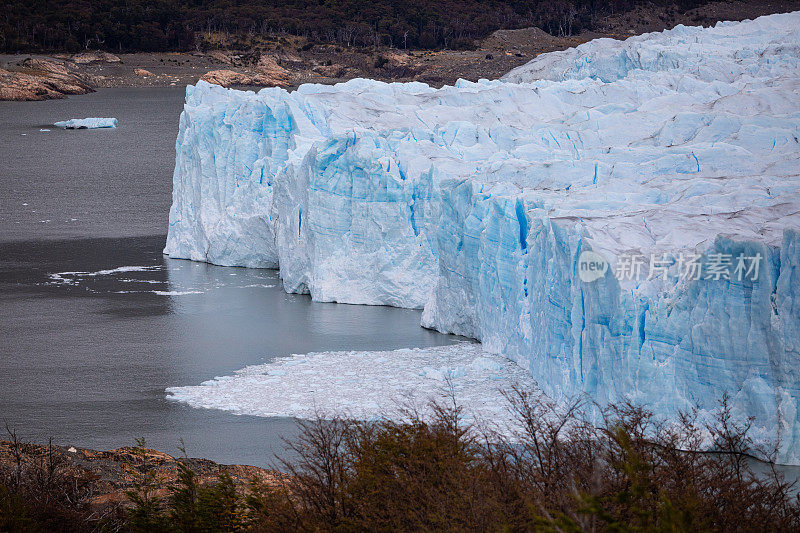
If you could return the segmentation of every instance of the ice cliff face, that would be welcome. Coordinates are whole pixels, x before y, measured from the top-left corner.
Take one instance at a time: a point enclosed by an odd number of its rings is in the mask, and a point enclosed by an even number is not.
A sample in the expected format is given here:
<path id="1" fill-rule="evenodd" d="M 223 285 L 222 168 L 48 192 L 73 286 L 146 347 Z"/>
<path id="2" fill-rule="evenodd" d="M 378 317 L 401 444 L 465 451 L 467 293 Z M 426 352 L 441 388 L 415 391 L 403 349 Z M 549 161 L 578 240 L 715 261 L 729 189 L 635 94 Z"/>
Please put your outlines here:
<path id="1" fill-rule="evenodd" d="M 169 233 L 165 254 L 226 265 L 279 268 L 287 291 L 308 292 L 317 300 L 424 308 L 423 325 L 480 339 L 488 350 L 505 354 L 529 370 L 544 390 L 555 397 L 586 392 L 602 403 L 631 397 L 663 415 L 696 405 L 708 409 L 727 390 L 741 414 L 754 416 L 765 438 L 781 438 L 781 461 L 800 463 L 800 40 L 800 12 L 703 29 L 682 27 L 620 41 L 600 39 L 567 51 L 543 55 L 497 81 L 465 82 L 437 90 L 420 83 L 392 84 L 359 79 L 334 86 L 305 85 L 293 92 L 270 88 L 257 93 L 228 90 L 202 82 L 188 89 L 179 132 Z"/>

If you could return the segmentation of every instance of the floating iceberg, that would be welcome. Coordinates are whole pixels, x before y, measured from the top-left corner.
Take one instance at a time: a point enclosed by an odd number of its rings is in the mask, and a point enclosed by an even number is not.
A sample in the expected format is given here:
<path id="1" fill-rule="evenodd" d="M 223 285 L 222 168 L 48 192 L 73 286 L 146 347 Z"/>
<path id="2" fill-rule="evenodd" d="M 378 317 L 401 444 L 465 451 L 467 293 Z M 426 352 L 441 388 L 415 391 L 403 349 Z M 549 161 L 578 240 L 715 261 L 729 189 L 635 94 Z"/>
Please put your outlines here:
<path id="1" fill-rule="evenodd" d="M 534 386 L 531 376 L 515 364 L 502 364 L 503 357 L 483 352 L 480 344 L 460 343 L 451 346 L 378 351 L 322 352 L 279 358 L 270 363 L 246 367 L 231 376 L 218 377 L 196 386 L 171 387 L 167 389 L 168 398 L 194 407 L 219 409 L 246 415 L 312 418 L 318 413 L 346 414 L 361 419 L 371 419 L 398 414 L 402 409 L 412 407 L 424 413 L 428 411 L 432 402 L 446 403 L 453 396 L 464 409 L 463 416 L 469 421 L 503 430 L 512 426 L 514 421 L 502 392 L 512 392 L 512 387 L 529 388 Z"/>
<path id="2" fill-rule="evenodd" d="M 359 79 L 332 86 L 304 85 L 291 93 L 275 87 L 257 93 L 228 90 L 202 82 L 188 88 L 176 146 L 173 198 L 165 254 L 230 266 L 279 267 L 286 291 L 309 293 L 314 300 L 424 308 L 423 326 L 477 338 L 489 352 L 503 354 L 527 369 L 545 392 L 557 398 L 585 392 L 601 403 L 632 399 L 665 416 L 696 405 L 708 410 L 727 390 L 738 413 L 754 417 L 764 435 L 780 440 L 780 460 L 800 464 L 800 77 L 800 12 L 705 28 L 683 26 L 622 41 L 599 39 L 566 51 L 542 55 L 496 81 L 464 82 L 437 90 L 421 83 L 392 84 Z"/>
<path id="3" fill-rule="evenodd" d="M 66 129 L 86 129 L 109 128 L 116 128 L 118 122 L 116 118 L 86 118 L 82 119 L 72 119 L 65 121 L 60 121 L 55 123 L 54 126 Z"/>

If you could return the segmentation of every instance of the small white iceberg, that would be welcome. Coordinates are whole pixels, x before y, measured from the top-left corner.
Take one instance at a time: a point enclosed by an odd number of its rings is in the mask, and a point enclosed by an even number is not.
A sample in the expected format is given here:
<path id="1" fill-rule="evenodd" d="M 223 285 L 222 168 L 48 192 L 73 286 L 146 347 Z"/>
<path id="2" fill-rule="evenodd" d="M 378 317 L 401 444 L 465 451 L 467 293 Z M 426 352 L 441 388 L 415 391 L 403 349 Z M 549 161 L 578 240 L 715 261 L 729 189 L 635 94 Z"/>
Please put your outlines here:
<path id="1" fill-rule="evenodd" d="M 54 126 L 66 129 L 85 129 L 108 128 L 115 128 L 118 122 L 116 118 L 86 118 L 84 119 L 72 119 L 65 121 L 56 122 Z"/>

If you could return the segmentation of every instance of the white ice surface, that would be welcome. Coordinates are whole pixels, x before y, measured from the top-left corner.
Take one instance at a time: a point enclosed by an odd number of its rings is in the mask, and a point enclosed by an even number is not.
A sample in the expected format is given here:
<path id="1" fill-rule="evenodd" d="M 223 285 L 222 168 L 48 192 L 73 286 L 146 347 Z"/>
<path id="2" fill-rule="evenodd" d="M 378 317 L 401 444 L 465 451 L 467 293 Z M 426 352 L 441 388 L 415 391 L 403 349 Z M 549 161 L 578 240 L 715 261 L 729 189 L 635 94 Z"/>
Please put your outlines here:
<path id="1" fill-rule="evenodd" d="M 94 271 L 67 271 L 48 274 L 48 285 L 61 285 L 81 288 L 91 292 L 105 292 L 111 290 L 118 294 L 136 294 L 147 293 L 159 296 L 182 296 L 202 294 L 221 289 L 255 289 L 274 288 L 277 284 L 269 282 L 275 279 L 274 272 L 259 270 L 250 270 L 239 273 L 219 272 L 219 267 L 207 267 L 218 272 L 205 272 L 206 266 L 184 261 L 168 261 L 166 265 L 127 265 Z M 167 279 L 151 279 L 135 275 L 159 272 L 167 270 Z M 132 288 L 125 290 L 114 290 L 120 282 Z M 113 283 L 108 284 L 109 278 L 113 278 Z"/>
<path id="2" fill-rule="evenodd" d="M 97 271 L 72 271 L 53 273 L 48 275 L 52 282 L 62 284 L 77 284 L 81 278 L 91 278 L 99 276 L 105 276 L 131 272 L 144 272 L 161 270 L 163 267 L 159 265 L 146 266 L 132 265 L 127 266 L 122 266 L 111 269 L 105 269 Z"/>
<path id="3" fill-rule="evenodd" d="M 116 118 L 85 118 L 83 119 L 72 119 L 64 121 L 54 122 L 54 126 L 66 129 L 86 129 L 109 128 L 115 128 L 119 122 Z M 48 130 L 39 130 L 43 132 Z"/>
<path id="4" fill-rule="evenodd" d="M 403 407 L 414 407 L 425 413 L 432 401 L 447 402 L 453 396 L 464 409 L 464 416 L 469 421 L 504 426 L 511 420 L 502 391 L 509 391 L 513 385 L 529 389 L 534 383 L 529 373 L 501 356 L 484 352 L 480 344 L 462 343 L 443 347 L 404 349 L 388 351 L 321 352 L 279 358 L 270 363 L 246 367 L 230 376 L 218 377 L 196 386 L 172 387 L 166 390 L 170 399 L 186 403 L 194 407 L 219 409 L 247 415 L 296 417 L 309 419 L 317 416 L 343 415 L 363 419 L 373 419 L 383 416 L 396 416 Z"/>

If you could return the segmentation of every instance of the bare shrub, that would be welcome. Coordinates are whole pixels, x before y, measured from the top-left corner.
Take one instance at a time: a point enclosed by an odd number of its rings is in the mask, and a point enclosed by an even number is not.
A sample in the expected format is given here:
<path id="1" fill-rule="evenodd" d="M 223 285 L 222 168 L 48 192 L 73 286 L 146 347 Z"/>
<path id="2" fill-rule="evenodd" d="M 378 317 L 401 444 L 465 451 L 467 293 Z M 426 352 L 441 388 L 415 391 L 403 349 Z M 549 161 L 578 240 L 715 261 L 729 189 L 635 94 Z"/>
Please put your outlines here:
<path id="1" fill-rule="evenodd" d="M 246 494 L 239 493 L 230 477 L 223 473 L 215 483 L 201 485 L 187 463 L 181 463 L 177 484 L 167 488 L 170 497 L 160 500 L 153 495 L 165 488 L 157 476 L 143 471 L 129 494 L 133 506 L 122 521 L 102 520 L 88 511 L 88 485 L 63 470 L 54 453 L 43 455 L 37 464 L 25 463 L 21 445 L 12 433 L 11 457 L 0 474 L 0 531 L 94 531 L 98 530 L 163 531 L 578 531 L 800 531 L 800 503 L 793 482 L 787 482 L 773 463 L 758 476 L 750 469 L 757 449 L 750 434 L 752 421 L 735 418 L 728 397 L 724 394 L 712 419 L 691 410 L 668 422 L 658 419 L 647 409 L 626 401 L 602 409 L 585 398 L 557 403 L 538 391 L 512 390 L 506 397 L 518 429 L 510 437 L 463 423 L 462 410 L 451 396 L 450 403 L 430 405 L 426 415 L 407 407 L 398 420 L 356 421 L 340 417 L 321 417 L 301 423 L 301 434 L 287 443 L 295 458 L 283 462 L 284 475 L 276 486 L 253 480 Z"/>
<path id="2" fill-rule="evenodd" d="M 740 531 L 791 530 L 800 528 L 800 505 L 792 484 L 785 481 L 774 464 L 766 475 L 756 475 L 750 470 L 752 446 L 750 422 L 735 422 L 727 396 L 723 396 L 716 416 L 709 422 L 700 422 L 697 411 L 681 413 L 674 422 L 659 421 L 646 409 L 626 401 L 603 409 L 581 397 L 570 402 L 554 402 L 538 391 L 512 390 L 506 397 L 518 424 L 513 438 L 481 431 L 462 423 L 460 407 L 436 405 L 427 419 L 411 411 L 402 421 L 357 422 L 344 419 L 318 420 L 304 423 L 301 435 L 291 446 L 300 459 L 286 465 L 291 474 L 284 491 L 270 491 L 251 527 L 260 531 L 302 530 L 309 531 L 640 531 Z"/>
<path id="3" fill-rule="evenodd" d="M 101 513 L 94 511 L 90 504 L 94 495 L 92 474 L 69 468 L 50 441 L 44 453 L 29 453 L 38 449 L 20 441 L 16 433 L 6 426 L 10 447 L 11 461 L 0 463 L 0 531 L 40 531 L 57 532 L 80 531 L 112 531 L 120 527 L 121 514 L 117 508 L 104 509 Z"/>

